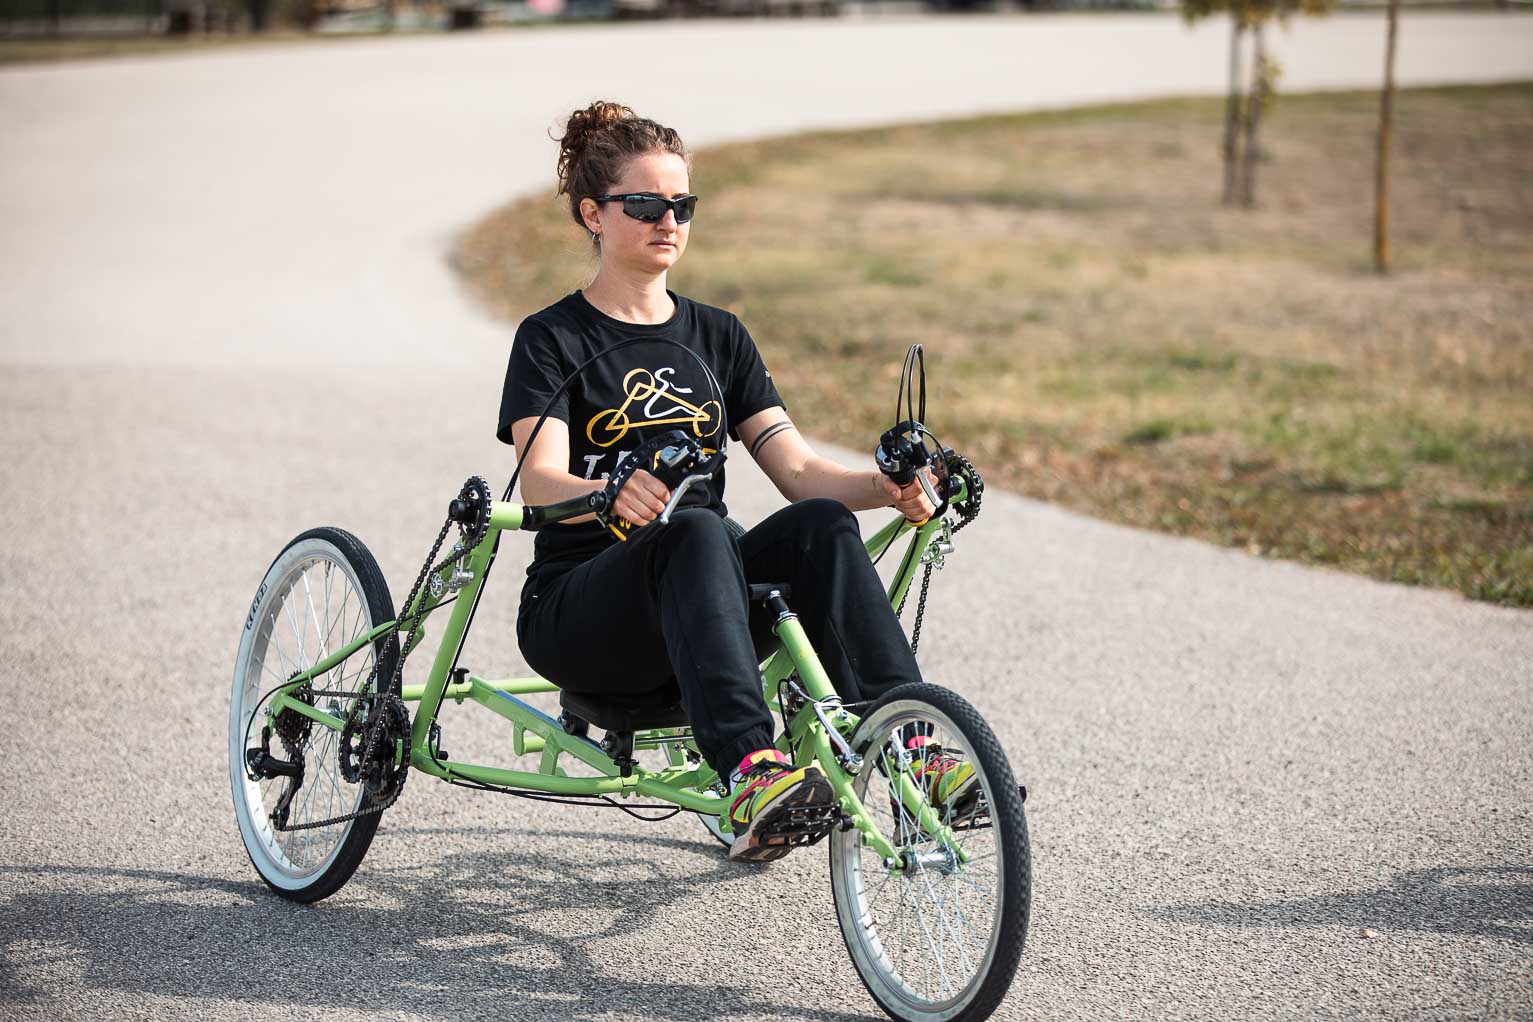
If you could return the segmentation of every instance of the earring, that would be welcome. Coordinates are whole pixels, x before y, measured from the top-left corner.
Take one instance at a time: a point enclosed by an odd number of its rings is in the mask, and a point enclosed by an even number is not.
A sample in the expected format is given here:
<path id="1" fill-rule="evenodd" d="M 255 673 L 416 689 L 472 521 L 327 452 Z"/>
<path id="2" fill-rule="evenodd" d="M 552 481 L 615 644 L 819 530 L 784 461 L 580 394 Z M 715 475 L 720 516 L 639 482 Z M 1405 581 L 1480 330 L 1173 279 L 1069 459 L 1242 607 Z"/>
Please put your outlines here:
<path id="1" fill-rule="evenodd" d="M 601 233 L 594 231 L 591 232 L 591 237 L 594 242 L 599 244 L 601 239 Z"/>

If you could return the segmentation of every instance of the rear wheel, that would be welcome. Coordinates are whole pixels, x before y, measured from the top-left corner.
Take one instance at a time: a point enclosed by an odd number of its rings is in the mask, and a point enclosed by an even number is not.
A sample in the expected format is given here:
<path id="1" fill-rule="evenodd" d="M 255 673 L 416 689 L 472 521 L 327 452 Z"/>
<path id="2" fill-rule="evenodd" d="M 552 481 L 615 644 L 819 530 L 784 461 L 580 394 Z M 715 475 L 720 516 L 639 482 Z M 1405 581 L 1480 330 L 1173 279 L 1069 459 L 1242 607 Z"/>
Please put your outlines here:
<path id="1" fill-rule="evenodd" d="M 304 826 L 362 810 L 368 798 L 365 785 L 346 782 L 342 776 L 340 734 L 289 710 L 270 721 L 265 706 L 271 692 L 293 676 L 395 616 L 389 591 L 373 556 L 357 538 L 335 527 L 307 531 L 290 542 L 266 572 L 247 617 L 236 660 L 229 718 L 230 778 L 237 821 L 249 857 L 264 881 L 283 897 L 302 902 L 317 901 L 337 891 L 354 872 L 369 847 L 382 816 L 375 812 L 321 827 Z M 314 691 L 357 692 L 380 660 L 378 688 L 391 685 L 397 648 L 392 640 L 381 640 L 358 651 L 310 684 Z M 264 726 L 275 728 L 268 747 L 273 757 L 302 764 L 301 782 L 282 776 L 253 779 L 246 770 L 246 750 L 261 747 Z M 345 717 L 352 701 L 343 696 L 316 696 L 313 703 L 333 715 Z M 284 830 L 272 818 L 285 796 L 287 800 Z"/>
<path id="2" fill-rule="evenodd" d="M 830 855 L 833 893 L 842 934 L 860 978 L 881 1009 L 902 1022 L 977 1022 L 990 1016 L 1004 997 L 1017 971 L 1027 932 L 1031 901 L 1031 861 L 1022 797 L 1006 758 L 987 723 L 965 699 L 933 684 L 903 685 L 880 698 L 861 721 L 850 742 L 865 764 L 854 779 L 855 790 L 883 834 L 895 845 L 904 869 L 890 870 L 857 828 L 832 833 Z M 914 758 L 948 756 L 931 774 L 941 787 L 942 772 L 967 766 L 976 779 L 942 811 L 943 824 L 951 828 L 961 857 L 922 827 L 899 797 L 902 776 L 920 786 Z M 911 738 L 923 739 L 912 752 Z"/>

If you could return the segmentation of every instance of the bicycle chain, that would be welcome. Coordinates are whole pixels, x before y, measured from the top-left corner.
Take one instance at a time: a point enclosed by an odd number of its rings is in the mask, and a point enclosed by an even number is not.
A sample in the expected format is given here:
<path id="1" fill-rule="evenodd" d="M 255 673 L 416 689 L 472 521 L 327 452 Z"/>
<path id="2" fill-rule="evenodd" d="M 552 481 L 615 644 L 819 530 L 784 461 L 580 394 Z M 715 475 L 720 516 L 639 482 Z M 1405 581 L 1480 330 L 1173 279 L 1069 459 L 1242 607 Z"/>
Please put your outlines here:
<path id="1" fill-rule="evenodd" d="M 377 697 L 373 692 L 383 658 L 376 658 L 372 670 L 360 688 L 354 692 L 342 690 L 306 690 L 308 698 L 335 697 L 352 700 L 342 733 L 360 725 L 359 710 L 372 697 L 374 711 L 368 718 L 359 765 L 371 763 L 391 720 L 401 717 L 406 722 L 401 738 L 402 748 L 397 775 L 383 797 L 355 811 L 318 821 L 273 827 L 283 832 L 323 828 L 380 812 L 394 804 L 404 787 L 410 759 L 410 716 L 401 698 L 393 693 L 399 688 L 406 659 L 414 649 L 422 615 L 417 611 L 412 619 L 405 642 L 401 645 L 398 638 L 405 616 L 396 619 L 393 629 L 375 642 L 394 645 L 397 656 L 387 692 Z M 460 540 L 441 562 L 432 564 L 454 522 L 450 516 L 443 524 L 403 605 L 406 615 L 413 606 L 427 578 L 467 556 L 478 544 L 488 523 L 488 510 L 475 517 L 473 524 L 463 528 Z M 478 477 L 471 477 L 460 493 L 460 499 L 476 489 L 487 510 L 490 498 L 487 482 Z M 279 737 L 292 762 L 302 762 L 302 746 L 290 744 L 288 736 L 279 731 Z"/>
<path id="2" fill-rule="evenodd" d="M 958 471 L 965 476 L 968 493 L 965 500 L 952 505 L 959 515 L 959 522 L 951 528 L 954 535 L 978 517 L 984 488 L 982 478 L 969 460 L 953 451 L 948 458 L 949 474 L 953 472 L 953 462 L 959 462 Z M 925 566 L 912 633 L 911 646 L 912 655 L 917 655 L 921 632 L 933 569 L 929 561 Z M 908 598 L 908 587 L 896 611 L 897 619 L 901 617 Z"/>

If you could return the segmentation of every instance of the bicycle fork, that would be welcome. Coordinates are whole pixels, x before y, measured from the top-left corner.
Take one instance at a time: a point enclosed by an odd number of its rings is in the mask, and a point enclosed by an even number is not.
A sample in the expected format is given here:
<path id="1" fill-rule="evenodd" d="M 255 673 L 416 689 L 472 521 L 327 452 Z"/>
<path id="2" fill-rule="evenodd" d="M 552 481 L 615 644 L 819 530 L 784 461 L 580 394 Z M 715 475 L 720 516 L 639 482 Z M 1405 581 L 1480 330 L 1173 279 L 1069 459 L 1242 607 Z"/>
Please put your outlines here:
<path id="1" fill-rule="evenodd" d="M 867 767 L 864 757 L 852 748 L 841 728 L 854 729 L 857 722 L 845 709 L 799 621 L 778 592 L 769 593 L 765 602 L 777 615 L 772 630 L 786 648 L 803 685 L 789 679 L 784 684 L 814 712 L 812 722 L 799 713 L 794 720 L 800 739 L 811 733 L 817 757 L 837 797 L 841 812 L 861 833 L 865 842 L 878 854 L 887 870 L 900 871 L 910 865 L 906 851 L 895 846 L 879 827 L 854 789 L 854 778 Z M 950 856 L 958 863 L 966 863 L 971 857 L 931 806 L 922 787 L 910 777 L 907 760 L 902 759 L 897 772 L 898 799 L 922 831 L 940 844 L 943 856 Z"/>

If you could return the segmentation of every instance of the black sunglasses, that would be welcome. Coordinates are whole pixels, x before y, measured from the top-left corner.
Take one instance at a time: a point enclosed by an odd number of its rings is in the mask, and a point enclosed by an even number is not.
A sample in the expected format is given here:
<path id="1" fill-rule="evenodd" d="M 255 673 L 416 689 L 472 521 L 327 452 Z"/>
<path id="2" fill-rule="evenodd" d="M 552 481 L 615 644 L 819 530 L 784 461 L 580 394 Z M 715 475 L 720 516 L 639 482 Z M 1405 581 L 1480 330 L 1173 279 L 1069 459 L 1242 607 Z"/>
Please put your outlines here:
<path id="1" fill-rule="evenodd" d="M 642 222 L 653 223 L 662 219 L 667 209 L 672 211 L 678 224 L 689 222 L 693 218 L 698 197 L 691 193 L 674 199 L 652 194 L 634 193 L 598 196 L 591 197 L 598 203 L 621 201 L 625 215 Z"/>

